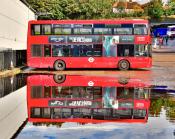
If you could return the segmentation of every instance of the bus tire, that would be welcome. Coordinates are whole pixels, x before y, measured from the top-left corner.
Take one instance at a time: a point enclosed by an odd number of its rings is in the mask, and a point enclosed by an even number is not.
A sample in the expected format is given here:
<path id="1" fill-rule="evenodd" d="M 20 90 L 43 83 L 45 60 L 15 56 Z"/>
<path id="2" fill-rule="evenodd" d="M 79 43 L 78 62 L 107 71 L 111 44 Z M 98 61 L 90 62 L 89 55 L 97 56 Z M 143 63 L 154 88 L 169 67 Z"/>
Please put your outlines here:
<path id="1" fill-rule="evenodd" d="M 130 67 L 130 63 L 126 60 L 120 60 L 118 64 L 119 71 L 120 70 L 128 70 Z"/>
<path id="2" fill-rule="evenodd" d="M 64 82 L 66 79 L 66 75 L 55 74 L 53 77 L 54 81 L 59 84 Z"/>
<path id="3" fill-rule="evenodd" d="M 58 71 L 61 71 L 65 69 L 66 67 L 66 65 L 64 61 L 60 60 L 56 60 L 54 64 L 54 69 Z"/>

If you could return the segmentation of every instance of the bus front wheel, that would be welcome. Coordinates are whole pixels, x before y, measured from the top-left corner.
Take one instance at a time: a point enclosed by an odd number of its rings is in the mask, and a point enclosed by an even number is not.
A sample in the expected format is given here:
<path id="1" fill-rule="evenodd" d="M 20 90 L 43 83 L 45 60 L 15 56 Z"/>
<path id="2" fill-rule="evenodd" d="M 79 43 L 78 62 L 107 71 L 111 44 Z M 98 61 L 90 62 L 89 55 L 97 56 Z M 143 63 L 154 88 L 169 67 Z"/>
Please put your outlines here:
<path id="1" fill-rule="evenodd" d="M 121 60 L 120 62 L 119 60 L 118 66 L 119 70 L 128 70 L 130 67 L 130 65 L 128 61 L 126 60 Z"/>
<path id="2" fill-rule="evenodd" d="M 64 82 L 66 79 L 66 75 L 62 75 L 56 74 L 53 76 L 55 82 L 59 84 Z"/>
<path id="3" fill-rule="evenodd" d="M 66 66 L 65 62 L 61 60 L 56 60 L 58 61 L 55 61 L 54 65 L 54 69 L 58 71 L 61 71 L 65 69 L 66 67 Z"/>

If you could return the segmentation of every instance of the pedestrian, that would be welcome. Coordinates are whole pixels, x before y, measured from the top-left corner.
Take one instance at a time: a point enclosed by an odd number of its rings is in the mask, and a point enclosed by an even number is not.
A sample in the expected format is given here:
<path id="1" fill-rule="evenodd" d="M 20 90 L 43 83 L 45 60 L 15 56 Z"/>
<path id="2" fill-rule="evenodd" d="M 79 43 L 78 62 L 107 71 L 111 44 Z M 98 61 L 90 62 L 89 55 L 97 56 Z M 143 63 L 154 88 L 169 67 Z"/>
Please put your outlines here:
<path id="1" fill-rule="evenodd" d="M 169 37 L 167 34 L 165 37 L 166 45 L 168 45 L 168 41 Z"/>
<path id="2" fill-rule="evenodd" d="M 160 35 L 159 40 L 159 47 L 160 49 L 163 44 L 163 39 Z"/>

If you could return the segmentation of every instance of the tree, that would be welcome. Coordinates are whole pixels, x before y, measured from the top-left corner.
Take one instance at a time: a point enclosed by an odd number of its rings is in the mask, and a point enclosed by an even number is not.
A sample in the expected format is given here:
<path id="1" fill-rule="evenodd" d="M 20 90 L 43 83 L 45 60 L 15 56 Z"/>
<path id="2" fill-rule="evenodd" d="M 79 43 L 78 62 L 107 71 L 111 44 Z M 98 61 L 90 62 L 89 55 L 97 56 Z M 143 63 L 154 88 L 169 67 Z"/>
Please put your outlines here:
<path id="1" fill-rule="evenodd" d="M 114 0 L 91 0 L 27 0 L 28 3 L 39 13 L 50 13 L 47 15 L 43 15 L 39 17 L 42 19 L 89 19 L 106 18 L 110 18 L 114 17 L 114 14 L 112 12 L 112 5 L 114 1 Z"/>
<path id="2" fill-rule="evenodd" d="M 161 0 L 153 0 L 145 6 L 144 11 L 146 14 L 152 18 L 157 18 L 157 19 L 161 18 L 164 12 L 163 9 L 163 4 Z"/>
<path id="3" fill-rule="evenodd" d="M 143 15 L 144 11 L 140 6 L 136 5 L 133 7 L 134 12 L 133 15 L 134 16 L 139 17 Z"/>
<path id="4" fill-rule="evenodd" d="M 169 1 L 168 5 L 170 8 L 170 10 L 171 14 L 175 14 L 175 0 L 170 2 Z"/>
<path id="5" fill-rule="evenodd" d="M 58 0 L 48 0 L 50 1 L 46 0 L 27 0 L 27 2 L 31 5 L 33 9 L 35 9 L 38 14 L 39 14 L 39 18 L 44 19 L 64 19 L 65 17 L 65 16 L 62 11 L 63 11 L 62 7 L 60 5 L 60 1 Z"/>

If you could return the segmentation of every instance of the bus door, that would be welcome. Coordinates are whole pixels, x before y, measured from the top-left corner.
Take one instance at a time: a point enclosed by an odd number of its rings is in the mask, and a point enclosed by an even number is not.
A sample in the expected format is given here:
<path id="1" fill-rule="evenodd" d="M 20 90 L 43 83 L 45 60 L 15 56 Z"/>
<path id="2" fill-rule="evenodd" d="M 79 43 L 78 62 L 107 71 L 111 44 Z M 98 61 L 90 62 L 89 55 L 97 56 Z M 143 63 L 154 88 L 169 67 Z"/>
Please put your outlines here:
<path id="1" fill-rule="evenodd" d="M 51 53 L 51 46 L 49 43 L 48 45 L 44 45 L 43 50 L 43 57 L 44 55 L 42 62 L 41 60 L 41 65 L 45 67 L 48 67 L 46 66 L 50 65 Z"/>
<path id="2" fill-rule="evenodd" d="M 132 60 L 134 56 L 134 45 L 132 44 L 118 44 L 117 47 L 117 56 L 119 59 L 118 60 L 122 59 L 126 59 L 130 62 L 132 63 Z"/>
<path id="3" fill-rule="evenodd" d="M 146 64 L 148 64 L 149 66 L 150 62 L 151 53 L 151 49 L 150 45 L 146 45 L 143 44 L 139 45 L 135 45 L 135 49 L 134 53 L 133 64 L 137 64 L 138 65 L 134 65 L 139 68 L 140 67 L 142 67 Z"/>

